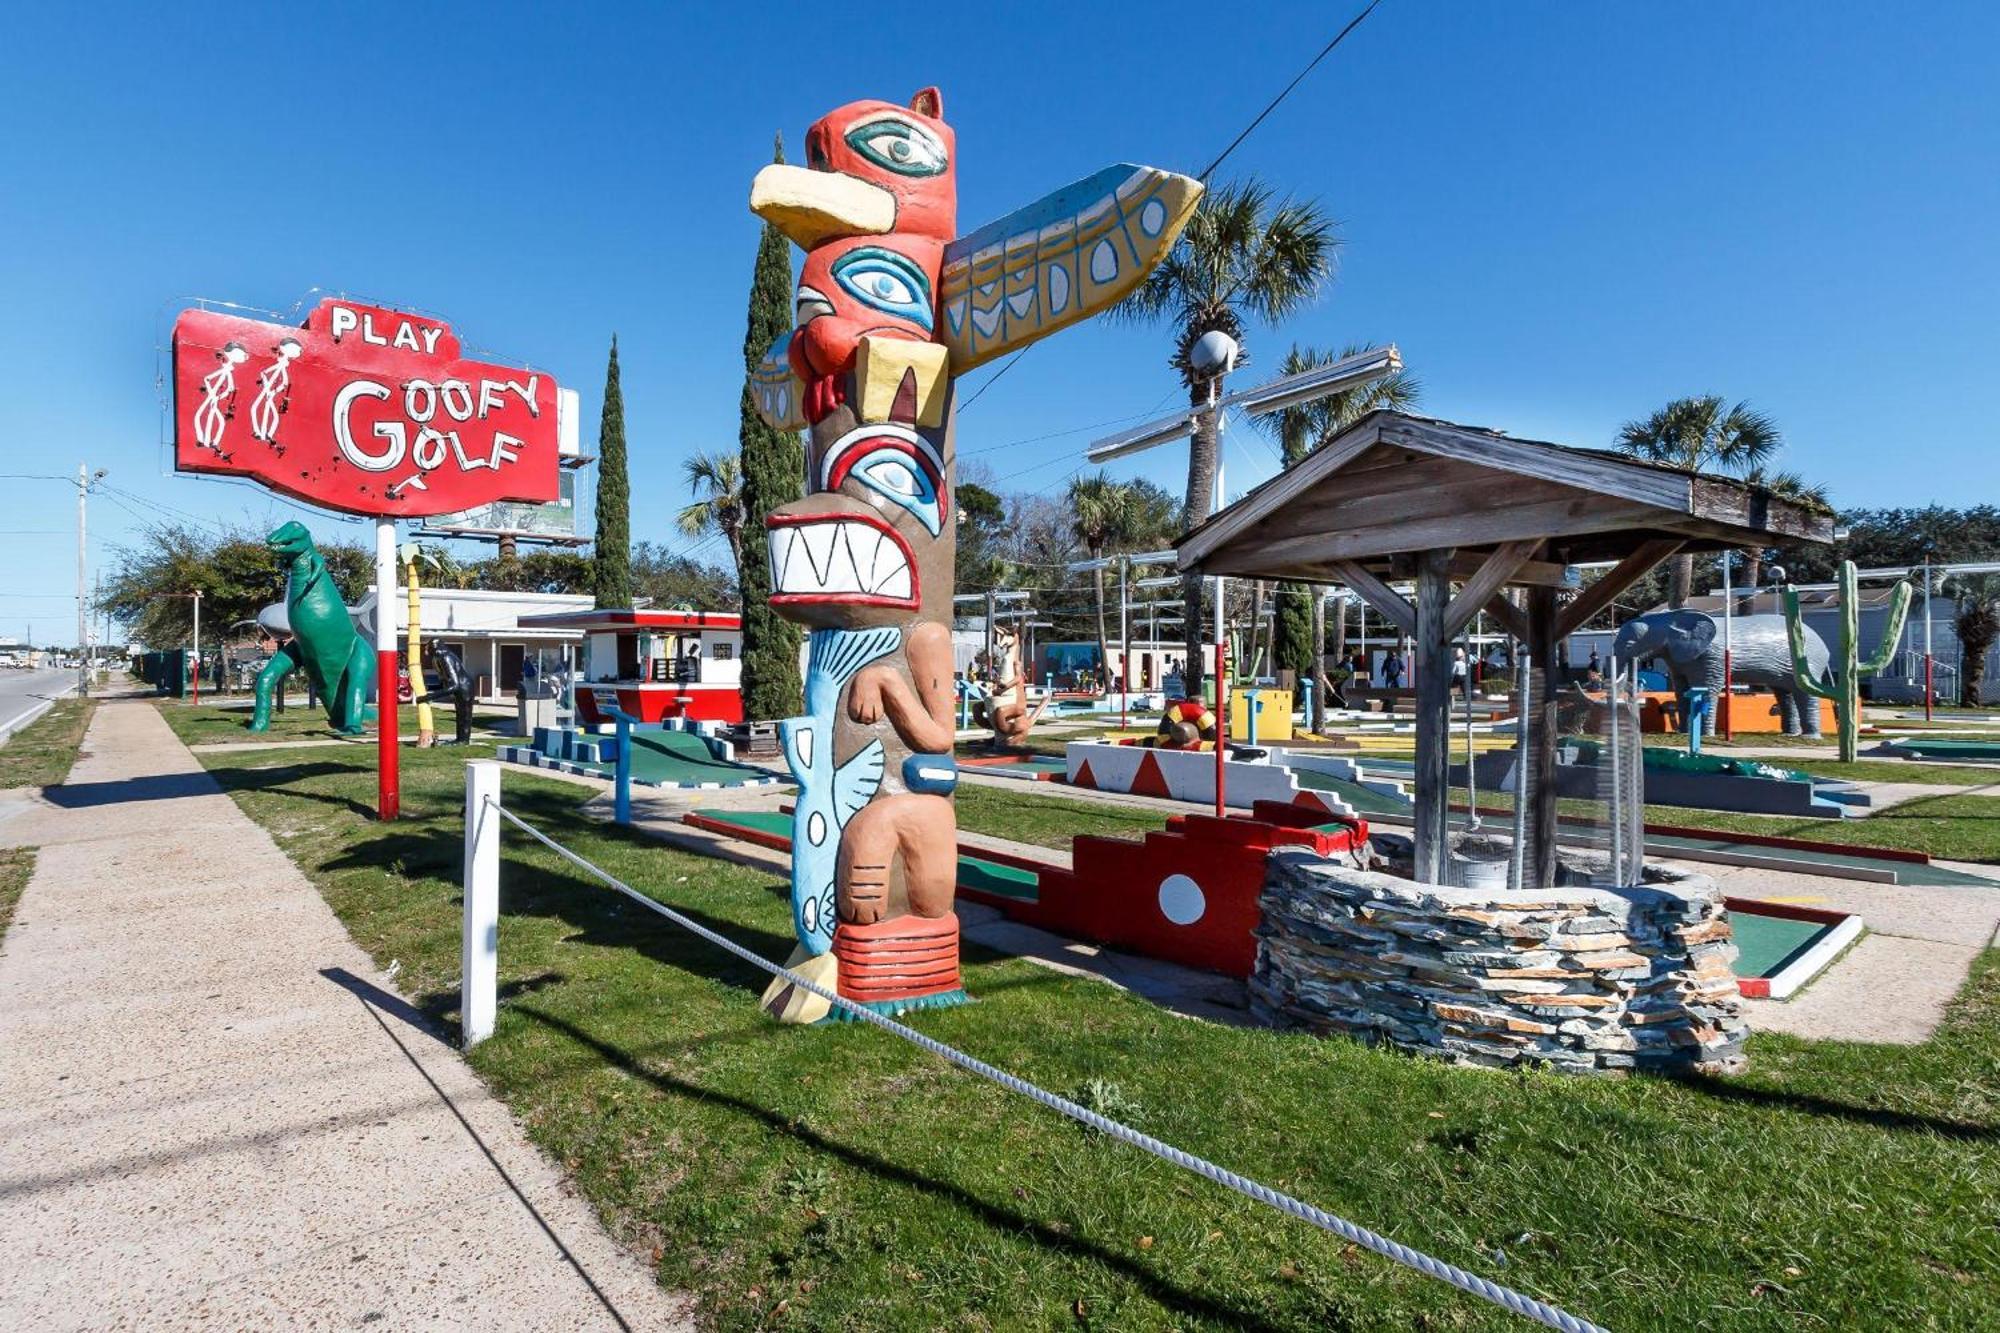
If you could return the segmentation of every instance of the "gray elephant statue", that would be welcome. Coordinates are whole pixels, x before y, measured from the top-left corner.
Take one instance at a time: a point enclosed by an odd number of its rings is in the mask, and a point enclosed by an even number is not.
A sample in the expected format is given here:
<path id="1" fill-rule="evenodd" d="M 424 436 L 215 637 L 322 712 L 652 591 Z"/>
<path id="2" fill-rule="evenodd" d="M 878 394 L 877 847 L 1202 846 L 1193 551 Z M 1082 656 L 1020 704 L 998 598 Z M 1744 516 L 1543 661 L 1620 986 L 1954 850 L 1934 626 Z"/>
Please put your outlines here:
<path id="1" fill-rule="evenodd" d="M 1690 687 L 1706 687 L 1720 704 L 1724 679 L 1724 648 L 1719 620 L 1707 613 L 1684 608 L 1649 613 L 1622 624 L 1615 638 L 1611 653 L 1621 661 L 1659 658 L 1664 662 L 1675 693 L 1684 698 Z M 1758 614 L 1732 617 L 1730 677 L 1733 683 L 1775 693 L 1785 735 L 1821 736 L 1819 701 L 1797 690 L 1784 615 Z M 1826 644 L 1811 627 L 1803 627 L 1808 668 L 1815 679 L 1827 679 L 1829 654 Z M 1718 707 L 1709 708 L 1705 733 L 1713 734 Z"/>

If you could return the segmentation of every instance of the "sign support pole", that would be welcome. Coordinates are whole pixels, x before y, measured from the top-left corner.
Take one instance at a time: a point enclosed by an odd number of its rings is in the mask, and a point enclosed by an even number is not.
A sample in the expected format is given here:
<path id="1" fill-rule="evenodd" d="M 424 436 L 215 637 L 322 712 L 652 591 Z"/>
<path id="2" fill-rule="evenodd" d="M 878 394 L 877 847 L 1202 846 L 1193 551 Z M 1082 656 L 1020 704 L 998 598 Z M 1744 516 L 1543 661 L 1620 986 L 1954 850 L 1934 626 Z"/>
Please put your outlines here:
<path id="1" fill-rule="evenodd" d="M 375 521 L 375 581 L 376 585 L 375 632 L 377 660 L 378 762 L 378 818 L 386 822 L 397 819 L 399 812 L 399 749 L 397 630 L 395 620 L 395 595 L 397 584 L 397 551 L 395 521 L 393 517 L 378 517 Z"/>

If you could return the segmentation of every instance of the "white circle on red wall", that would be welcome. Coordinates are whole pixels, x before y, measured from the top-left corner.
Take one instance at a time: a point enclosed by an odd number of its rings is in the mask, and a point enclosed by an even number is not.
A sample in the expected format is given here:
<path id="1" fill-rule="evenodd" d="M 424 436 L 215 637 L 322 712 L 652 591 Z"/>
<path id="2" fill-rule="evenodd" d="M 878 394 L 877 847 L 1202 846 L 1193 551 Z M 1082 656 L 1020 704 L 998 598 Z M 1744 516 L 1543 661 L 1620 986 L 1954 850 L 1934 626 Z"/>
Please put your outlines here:
<path id="1" fill-rule="evenodd" d="M 1188 875 L 1176 873 L 1165 878 L 1159 886 L 1158 899 L 1160 910 L 1171 923 L 1184 926 L 1194 924 L 1204 915 L 1206 906 L 1205 895 L 1198 883 Z"/>

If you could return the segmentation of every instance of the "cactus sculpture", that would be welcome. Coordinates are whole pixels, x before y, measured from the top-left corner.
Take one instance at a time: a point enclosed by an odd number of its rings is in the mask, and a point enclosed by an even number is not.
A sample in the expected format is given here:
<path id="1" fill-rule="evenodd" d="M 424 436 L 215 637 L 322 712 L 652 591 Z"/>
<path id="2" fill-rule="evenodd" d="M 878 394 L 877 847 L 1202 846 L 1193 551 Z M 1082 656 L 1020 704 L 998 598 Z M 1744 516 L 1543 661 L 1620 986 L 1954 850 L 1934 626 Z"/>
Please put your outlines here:
<path id="1" fill-rule="evenodd" d="M 1866 662 L 1859 661 L 1857 573 L 1853 561 L 1843 561 L 1840 568 L 1840 631 L 1837 645 L 1829 657 L 1826 680 L 1814 678 L 1807 665 L 1805 632 L 1795 588 L 1787 581 L 1783 588 L 1783 603 L 1797 688 L 1806 694 L 1835 702 L 1840 761 L 1852 762 L 1857 758 L 1860 711 L 1859 684 L 1861 676 L 1878 672 L 1886 665 L 1900 638 L 1912 591 L 1907 581 L 1899 581 L 1893 589 L 1888 619 L 1878 651 Z"/>

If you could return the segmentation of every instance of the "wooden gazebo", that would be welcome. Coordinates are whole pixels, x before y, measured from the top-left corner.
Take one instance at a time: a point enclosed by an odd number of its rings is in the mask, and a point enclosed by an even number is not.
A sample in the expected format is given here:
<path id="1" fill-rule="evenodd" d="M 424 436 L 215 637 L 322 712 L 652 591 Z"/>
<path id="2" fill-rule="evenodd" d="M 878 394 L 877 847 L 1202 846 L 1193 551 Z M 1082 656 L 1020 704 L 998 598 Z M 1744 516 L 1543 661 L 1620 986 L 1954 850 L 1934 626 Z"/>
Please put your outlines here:
<path id="1" fill-rule="evenodd" d="M 1515 439 L 1498 432 L 1392 412 L 1376 412 L 1196 528 L 1176 543 L 1180 568 L 1206 574 L 1348 586 L 1413 640 L 1417 693 L 1415 815 L 1416 878 L 1441 883 L 1446 868 L 1450 643 L 1482 610 L 1522 643 L 1531 659 L 1539 717 L 1523 720 L 1540 780 L 1529 793 L 1525 884 L 1550 885 L 1556 872 L 1556 685 L 1560 643 L 1663 560 L 1679 553 L 1833 539 L 1832 516 L 1742 482 L 1654 465 L 1607 452 Z M 1565 602 L 1568 566 L 1607 559 L 1618 563 Z M 1413 580 L 1415 605 L 1388 585 Z"/>

